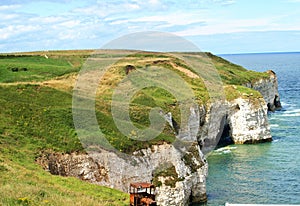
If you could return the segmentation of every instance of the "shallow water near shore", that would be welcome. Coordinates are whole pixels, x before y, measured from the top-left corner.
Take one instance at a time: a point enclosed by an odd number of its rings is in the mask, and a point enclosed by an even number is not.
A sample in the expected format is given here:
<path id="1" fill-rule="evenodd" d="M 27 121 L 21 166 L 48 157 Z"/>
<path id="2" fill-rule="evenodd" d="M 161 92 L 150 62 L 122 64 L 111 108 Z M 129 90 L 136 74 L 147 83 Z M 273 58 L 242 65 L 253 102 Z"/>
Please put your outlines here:
<path id="1" fill-rule="evenodd" d="M 208 200 L 207 205 L 225 205 L 226 202 L 239 204 L 300 204 L 300 125 L 300 53 L 276 53 L 274 54 L 254 54 L 232 55 L 222 55 L 222 57 L 228 60 L 241 65 L 248 69 L 259 71 L 274 70 L 278 76 L 279 90 L 283 109 L 274 113 L 269 113 L 269 121 L 273 138 L 273 142 L 269 143 L 250 145 L 231 145 L 214 151 L 207 157 L 209 164 L 209 176 L 207 179 L 207 188 Z"/>

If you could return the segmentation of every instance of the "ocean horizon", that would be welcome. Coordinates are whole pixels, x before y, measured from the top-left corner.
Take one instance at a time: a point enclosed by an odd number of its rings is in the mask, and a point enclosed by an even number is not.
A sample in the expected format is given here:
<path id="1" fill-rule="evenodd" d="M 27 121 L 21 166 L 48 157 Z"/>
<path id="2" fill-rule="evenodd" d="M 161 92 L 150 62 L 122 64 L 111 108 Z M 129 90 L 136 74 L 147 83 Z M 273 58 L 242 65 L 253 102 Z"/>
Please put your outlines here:
<path id="1" fill-rule="evenodd" d="M 276 52 L 252 52 L 246 53 L 248 52 L 242 53 L 228 53 L 216 54 L 214 55 L 220 56 L 225 58 L 226 56 L 237 55 L 256 55 L 271 54 L 295 54 L 300 53 L 300 51 L 278 51 Z"/>

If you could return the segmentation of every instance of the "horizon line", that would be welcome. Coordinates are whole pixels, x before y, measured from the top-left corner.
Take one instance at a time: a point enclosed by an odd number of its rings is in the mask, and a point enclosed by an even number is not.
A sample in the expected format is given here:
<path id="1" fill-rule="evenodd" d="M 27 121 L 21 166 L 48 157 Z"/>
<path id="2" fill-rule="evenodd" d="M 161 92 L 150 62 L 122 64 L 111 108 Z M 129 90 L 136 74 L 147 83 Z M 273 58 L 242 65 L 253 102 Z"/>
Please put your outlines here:
<path id="1" fill-rule="evenodd" d="M 296 53 L 300 53 L 300 51 L 279 51 L 271 52 L 273 51 L 270 51 L 266 52 L 253 52 L 237 53 L 229 53 L 215 54 L 217 55 L 221 55 L 219 56 L 226 55 L 249 55 L 264 54 L 281 54 Z"/>
<path id="2" fill-rule="evenodd" d="M 23 51 L 18 51 L 4 52 L 0 52 L 0 55 L 7 54 L 29 53 L 46 52 L 68 51 L 86 51 L 105 50 L 117 50 L 132 51 L 136 51 L 132 49 L 97 49 L 87 48 L 85 49 L 54 49 L 48 50 L 50 49 L 45 50 L 41 50 Z M 279 51 L 255 52 L 250 52 L 232 53 L 215 53 L 211 51 L 197 51 L 199 52 L 210 53 L 214 54 L 218 56 L 233 55 L 250 55 L 269 54 L 286 54 L 291 53 L 289 54 L 296 53 L 300 53 L 300 51 Z M 145 52 L 155 52 L 155 51 L 146 50 L 143 51 Z M 170 53 L 175 52 L 181 52 L 179 51 L 169 51 Z M 194 52 L 192 51 L 180 51 L 183 52 Z M 143 50 L 135 50 L 137 51 L 141 51 Z M 160 51 L 156 51 L 157 52 L 159 52 Z"/>

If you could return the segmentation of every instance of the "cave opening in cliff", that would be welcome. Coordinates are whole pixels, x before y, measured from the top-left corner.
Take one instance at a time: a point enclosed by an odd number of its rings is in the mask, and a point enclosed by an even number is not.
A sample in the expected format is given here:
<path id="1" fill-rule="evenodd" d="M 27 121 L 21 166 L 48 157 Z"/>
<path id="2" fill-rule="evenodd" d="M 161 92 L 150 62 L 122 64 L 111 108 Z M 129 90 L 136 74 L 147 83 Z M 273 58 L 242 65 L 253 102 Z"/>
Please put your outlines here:
<path id="1" fill-rule="evenodd" d="M 223 126 L 222 135 L 221 133 L 219 141 L 216 147 L 217 148 L 225 147 L 226 146 L 230 145 L 234 143 L 232 139 L 230 133 L 231 135 L 231 128 L 227 121 Z"/>

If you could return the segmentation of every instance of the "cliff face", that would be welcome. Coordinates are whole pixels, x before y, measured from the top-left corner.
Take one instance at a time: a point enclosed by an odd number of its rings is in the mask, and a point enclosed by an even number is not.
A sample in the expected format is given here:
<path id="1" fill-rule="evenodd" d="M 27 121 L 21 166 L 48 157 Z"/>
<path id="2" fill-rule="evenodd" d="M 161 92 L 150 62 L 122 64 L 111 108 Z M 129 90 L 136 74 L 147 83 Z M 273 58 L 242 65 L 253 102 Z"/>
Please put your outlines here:
<path id="1" fill-rule="evenodd" d="M 157 186 L 156 191 L 156 200 L 159 205 L 177 205 L 182 206 L 187 205 L 191 202 L 205 202 L 207 198 L 206 193 L 206 179 L 208 172 L 208 164 L 201 150 L 196 137 L 197 131 L 199 127 L 199 112 L 195 107 L 190 108 L 191 114 L 189 120 L 184 128 L 179 128 L 177 137 L 181 141 L 176 141 L 172 144 L 164 143 L 160 145 L 152 145 L 151 148 L 139 150 L 130 155 L 122 154 L 105 150 L 100 148 L 96 151 L 89 152 L 89 154 L 70 154 L 46 153 L 36 161 L 44 167 L 44 169 L 55 175 L 70 176 L 78 177 L 83 180 L 121 190 L 127 193 L 129 185 L 133 182 L 152 182 Z M 165 114 L 166 121 L 173 127 L 172 120 L 172 113 Z"/>
<path id="2" fill-rule="evenodd" d="M 243 85 L 260 92 L 262 98 L 257 97 L 253 97 L 253 94 L 240 94 L 242 96 L 231 101 L 219 102 L 212 104 L 206 110 L 205 115 L 205 124 L 200 128 L 200 132 L 198 136 L 199 140 L 203 145 L 204 154 L 210 152 L 218 143 L 225 144 L 235 143 L 236 144 L 244 144 L 265 142 L 272 141 L 267 115 L 268 111 L 274 111 L 281 108 L 281 105 L 278 90 L 278 84 L 276 74 L 272 71 L 267 71 L 269 78 L 265 78 L 254 82 Z"/>
<path id="3" fill-rule="evenodd" d="M 206 107 L 202 106 L 198 109 L 190 108 L 191 114 L 188 124 L 185 128 L 173 128 L 179 139 L 187 141 L 192 144 L 188 147 L 182 148 L 175 143 L 171 144 L 164 143 L 160 145 L 154 145 L 147 149 L 143 149 L 135 152 L 131 155 L 123 156 L 115 153 L 100 149 L 96 152 L 90 152 L 89 155 L 85 154 L 47 154 L 38 159 L 38 162 L 53 174 L 67 176 L 74 176 L 90 182 L 118 189 L 128 193 L 128 187 L 131 182 L 153 182 L 157 187 L 157 194 L 156 198 L 158 205 L 188 205 L 189 202 L 200 202 L 206 200 L 206 178 L 208 174 L 208 165 L 203 154 L 212 150 L 220 142 L 223 144 L 234 143 L 239 144 L 272 141 L 267 116 L 268 109 L 273 110 L 280 107 L 280 103 L 277 88 L 277 79 L 274 72 L 269 72 L 271 78 L 260 80 L 254 83 L 244 85 L 259 91 L 263 96 L 259 98 L 244 94 L 242 96 L 231 101 L 216 102 Z M 174 127 L 171 113 L 167 113 L 164 117 L 171 127 Z"/>
<path id="4" fill-rule="evenodd" d="M 251 88 L 260 92 L 264 98 L 264 99 L 267 104 L 268 110 L 270 111 L 274 111 L 281 108 L 280 97 L 279 98 L 278 88 L 278 84 L 277 77 L 274 71 L 269 70 L 269 71 L 266 72 L 269 74 L 270 78 L 266 79 L 262 79 L 253 83 L 249 83 L 245 84 L 245 86 Z"/>
<path id="5" fill-rule="evenodd" d="M 256 143 L 270 141 L 272 140 L 267 114 L 267 107 L 265 102 L 263 98 L 253 100 L 249 100 L 240 98 L 233 101 L 230 106 L 229 124 L 231 129 L 230 135 L 234 143 L 239 144 L 252 143 Z"/>
<path id="6" fill-rule="evenodd" d="M 38 162 L 43 165 L 45 169 L 56 175 L 69 176 L 74 176 L 86 181 L 118 189 L 128 193 L 129 183 L 136 182 L 153 182 L 158 184 L 156 200 L 159 205 L 187 205 L 190 201 L 199 202 L 206 200 L 206 191 L 205 182 L 207 174 L 208 165 L 204 157 L 201 152 L 198 144 L 193 144 L 183 157 L 181 152 L 172 145 L 168 144 L 161 145 L 155 145 L 148 149 L 138 151 L 129 157 L 120 157 L 115 153 L 102 150 L 95 152 L 91 152 L 89 155 L 85 154 L 48 154 L 38 159 Z"/>
<path id="7" fill-rule="evenodd" d="M 241 144 L 254 143 L 267 142 L 272 140 L 267 114 L 268 110 L 266 103 L 263 98 L 255 99 L 242 97 L 229 102 L 217 103 L 210 106 L 206 114 L 206 120 L 200 131 L 199 140 L 203 145 L 203 152 L 207 153 L 214 149 L 219 144 L 224 145 L 233 143 L 236 144 Z"/>

